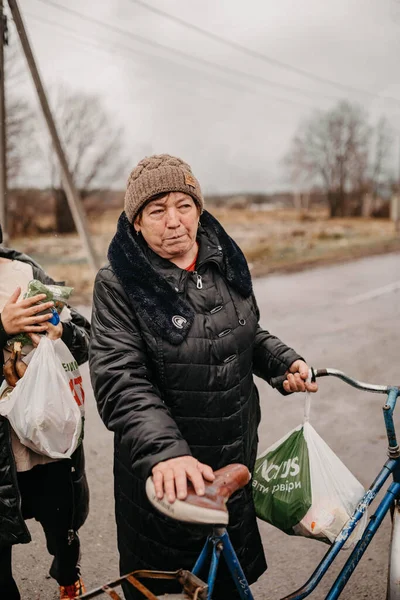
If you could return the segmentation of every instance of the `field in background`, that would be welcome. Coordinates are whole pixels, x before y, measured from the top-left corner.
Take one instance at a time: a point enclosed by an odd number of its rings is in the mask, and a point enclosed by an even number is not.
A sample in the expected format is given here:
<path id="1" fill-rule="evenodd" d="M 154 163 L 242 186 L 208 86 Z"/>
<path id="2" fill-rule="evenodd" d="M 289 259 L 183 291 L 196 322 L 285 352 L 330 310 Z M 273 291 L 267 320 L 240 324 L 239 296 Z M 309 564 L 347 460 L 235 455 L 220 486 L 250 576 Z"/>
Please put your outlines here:
<path id="1" fill-rule="evenodd" d="M 265 210 L 211 208 L 208 204 L 208 209 L 219 219 L 229 233 L 242 248 L 249 262 L 253 276 L 261 276 L 272 272 L 297 270 L 316 265 L 333 263 L 385 252 L 400 251 L 400 235 L 395 233 L 393 223 L 387 219 L 356 218 L 338 219 L 328 219 L 325 209 L 317 209 L 302 213 L 293 209 Z M 58 281 L 64 281 L 75 288 L 72 304 L 90 304 L 94 277 L 86 261 L 81 243 L 77 235 L 44 235 L 12 239 L 11 246 L 32 256 Z M 90 218 L 90 227 L 95 248 L 105 264 L 108 245 L 114 233 L 120 210 L 113 209 L 105 212 L 95 219 Z"/>

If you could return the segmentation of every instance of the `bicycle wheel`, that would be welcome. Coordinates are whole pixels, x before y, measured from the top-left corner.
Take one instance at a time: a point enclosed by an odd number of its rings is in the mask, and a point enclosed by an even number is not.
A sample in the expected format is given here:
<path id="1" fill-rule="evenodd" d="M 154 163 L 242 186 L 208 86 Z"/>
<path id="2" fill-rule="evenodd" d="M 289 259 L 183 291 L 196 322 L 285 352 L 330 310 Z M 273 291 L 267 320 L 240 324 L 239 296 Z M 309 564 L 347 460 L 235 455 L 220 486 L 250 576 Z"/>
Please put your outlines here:
<path id="1" fill-rule="evenodd" d="M 400 600 L 400 501 L 396 500 L 394 504 L 394 508 L 392 516 L 392 528 L 391 541 L 389 553 L 388 587 L 387 590 L 387 600 Z"/>

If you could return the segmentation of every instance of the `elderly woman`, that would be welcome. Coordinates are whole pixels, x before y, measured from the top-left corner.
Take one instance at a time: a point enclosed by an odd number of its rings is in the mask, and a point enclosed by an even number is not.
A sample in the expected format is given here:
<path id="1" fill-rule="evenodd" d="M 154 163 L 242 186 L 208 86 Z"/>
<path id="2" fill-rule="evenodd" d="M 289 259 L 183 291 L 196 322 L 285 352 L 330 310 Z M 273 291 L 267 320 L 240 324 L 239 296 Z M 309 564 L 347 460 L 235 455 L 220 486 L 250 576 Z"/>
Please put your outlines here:
<path id="1" fill-rule="evenodd" d="M 121 574 L 140 568 L 174 570 L 181 567 L 191 570 L 204 541 L 205 529 L 173 521 L 153 510 L 145 495 L 145 480 L 152 473 L 158 497 L 165 495 L 170 502 L 186 497 L 187 479 L 192 482 L 198 495 L 204 494 L 204 480 L 213 481 L 213 471 L 233 462 L 244 463 L 252 472 L 257 452 L 257 429 L 260 419 L 259 397 L 252 374 L 267 380 L 288 373 L 281 392 L 316 391 L 316 383 L 306 383 L 308 366 L 297 353 L 261 327 L 248 266 L 242 252 L 216 219 L 205 211 L 200 185 L 185 162 L 168 154 L 143 159 L 130 174 L 125 199 L 125 210 L 121 216 L 108 253 L 110 264 L 99 271 L 95 282 L 90 361 L 91 378 L 100 414 L 105 424 L 115 434 L 114 461 L 116 516 Z M 258 529 L 250 484 L 229 499 L 230 536 L 249 582 L 254 582 L 267 568 Z M 213 598 L 236 598 L 225 568 L 221 563 Z M 138 598 L 129 585 L 123 590 L 127 599 Z"/>

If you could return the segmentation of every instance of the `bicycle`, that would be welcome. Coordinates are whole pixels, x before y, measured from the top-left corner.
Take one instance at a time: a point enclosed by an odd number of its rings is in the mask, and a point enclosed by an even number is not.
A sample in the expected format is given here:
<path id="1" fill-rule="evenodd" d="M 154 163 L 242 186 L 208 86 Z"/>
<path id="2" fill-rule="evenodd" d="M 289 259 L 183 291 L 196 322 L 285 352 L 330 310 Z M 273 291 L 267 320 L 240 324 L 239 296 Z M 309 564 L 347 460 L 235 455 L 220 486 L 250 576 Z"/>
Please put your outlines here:
<path id="1" fill-rule="evenodd" d="M 198 498 L 189 484 L 187 501 L 176 501 L 171 505 L 165 499 L 160 500 L 156 497 L 151 477 L 146 483 L 146 489 L 149 500 L 157 509 L 173 518 L 187 522 L 207 524 L 213 527 L 191 572 L 180 569 L 174 572 L 152 571 L 134 571 L 86 594 L 80 598 L 88 600 L 105 593 L 115 600 L 121 599 L 114 589 L 126 580 L 149 600 L 211 600 L 220 557 L 223 556 L 242 600 L 254 600 L 253 596 L 229 538 L 226 528 L 228 521 L 227 500 L 236 491 L 250 482 L 250 474 L 244 465 L 237 464 L 228 466 L 215 472 L 216 478 L 213 483 L 206 483 L 206 495 Z M 387 593 L 387 600 L 400 600 L 400 451 L 396 436 L 393 414 L 400 391 L 400 386 L 386 386 L 369 384 L 355 380 L 339 370 L 330 369 L 312 369 L 312 378 L 333 376 L 360 390 L 387 395 L 383 413 L 388 441 L 388 458 L 368 490 L 364 494 L 353 513 L 308 580 L 302 587 L 280 600 L 302 600 L 314 591 L 378 493 L 391 475 L 393 479 L 366 527 L 361 538 L 355 546 L 324 600 L 336 600 L 341 594 L 386 515 L 390 510 L 392 521 L 392 530 L 389 551 L 389 563 Z M 149 578 L 178 580 L 182 587 L 181 593 L 165 595 L 156 597 L 140 580 Z M 209 561 L 207 582 L 200 580 L 199 574 Z M 271 380 L 272 387 L 278 387 L 286 377 L 282 376 Z"/>

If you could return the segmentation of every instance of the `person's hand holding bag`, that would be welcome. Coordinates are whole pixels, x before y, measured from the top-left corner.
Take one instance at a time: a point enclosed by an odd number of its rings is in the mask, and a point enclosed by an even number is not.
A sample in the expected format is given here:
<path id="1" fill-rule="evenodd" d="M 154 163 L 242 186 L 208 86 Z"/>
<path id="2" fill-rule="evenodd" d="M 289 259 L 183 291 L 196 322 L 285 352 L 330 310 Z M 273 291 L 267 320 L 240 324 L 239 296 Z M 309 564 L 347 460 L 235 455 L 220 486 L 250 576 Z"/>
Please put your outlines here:
<path id="1" fill-rule="evenodd" d="M 45 333 L 47 332 L 47 336 L 50 340 L 54 341 L 62 337 L 63 330 L 63 326 L 61 321 L 56 325 L 49 323 L 47 323 Z M 42 336 L 38 334 L 34 333 L 30 333 L 28 334 L 32 341 L 34 348 L 37 348 L 40 342 Z"/>

